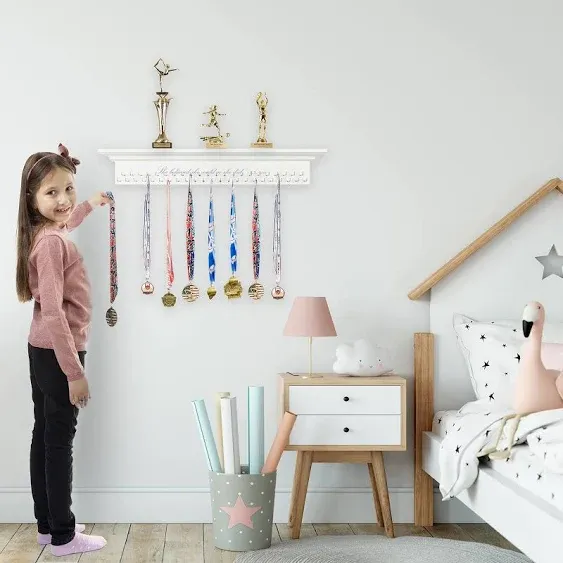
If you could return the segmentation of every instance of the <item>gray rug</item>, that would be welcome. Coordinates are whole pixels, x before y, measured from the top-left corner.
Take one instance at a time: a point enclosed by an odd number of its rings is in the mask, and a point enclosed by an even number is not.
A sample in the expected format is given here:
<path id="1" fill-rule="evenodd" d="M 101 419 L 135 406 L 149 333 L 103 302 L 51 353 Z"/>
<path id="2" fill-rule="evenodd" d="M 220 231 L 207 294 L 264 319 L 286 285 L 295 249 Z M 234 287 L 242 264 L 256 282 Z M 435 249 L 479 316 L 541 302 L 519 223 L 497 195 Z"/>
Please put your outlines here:
<path id="1" fill-rule="evenodd" d="M 425 563 L 531 563 L 530 559 L 519 553 L 479 543 L 433 538 L 405 536 L 393 539 L 374 535 L 359 535 L 355 536 L 322 536 L 282 542 L 267 549 L 242 553 L 236 557 L 235 563 L 402 563 L 408 562 Z"/>

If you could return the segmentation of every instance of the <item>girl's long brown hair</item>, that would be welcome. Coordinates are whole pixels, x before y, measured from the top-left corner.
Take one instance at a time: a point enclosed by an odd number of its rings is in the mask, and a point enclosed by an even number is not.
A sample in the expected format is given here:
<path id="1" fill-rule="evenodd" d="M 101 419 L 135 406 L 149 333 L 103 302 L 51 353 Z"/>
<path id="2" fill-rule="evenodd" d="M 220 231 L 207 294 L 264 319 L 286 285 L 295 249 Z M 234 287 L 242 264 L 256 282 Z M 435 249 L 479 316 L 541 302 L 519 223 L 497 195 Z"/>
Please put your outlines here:
<path id="1" fill-rule="evenodd" d="M 41 152 L 32 154 L 27 160 L 22 171 L 17 230 L 17 251 L 16 288 L 19 301 L 26 302 L 32 299 L 28 278 L 29 268 L 28 263 L 35 235 L 38 229 L 46 220 L 38 211 L 35 204 L 37 191 L 46 177 L 58 168 L 63 168 L 74 174 L 79 161 L 68 156 L 68 150 L 63 155 L 49 152 Z"/>

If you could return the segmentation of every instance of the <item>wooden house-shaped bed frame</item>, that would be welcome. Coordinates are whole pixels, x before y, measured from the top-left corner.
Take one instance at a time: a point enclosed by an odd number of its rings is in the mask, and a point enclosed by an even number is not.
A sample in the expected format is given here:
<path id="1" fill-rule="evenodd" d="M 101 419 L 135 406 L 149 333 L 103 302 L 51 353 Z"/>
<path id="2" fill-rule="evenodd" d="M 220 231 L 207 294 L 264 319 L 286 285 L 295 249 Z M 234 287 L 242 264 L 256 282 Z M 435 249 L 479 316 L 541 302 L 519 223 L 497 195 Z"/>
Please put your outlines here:
<path id="1" fill-rule="evenodd" d="M 477 481 L 467 490 L 460 494 L 457 498 L 537 563 L 552 563 L 561 557 L 560 537 L 563 532 L 563 519 L 560 512 L 541 499 L 509 482 L 489 467 L 483 467 L 480 471 Z M 414 383 L 415 433 L 414 524 L 421 526 L 432 526 L 434 519 L 433 479 L 439 482 L 439 468 L 438 461 L 440 438 L 431 432 L 434 413 L 434 333 L 417 331 L 414 335 Z M 546 196 L 556 190 L 563 193 L 563 181 L 554 177 L 546 183 L 410 292 L 407 296 L 412 300 L 418 300 L 449 274 Z"/>

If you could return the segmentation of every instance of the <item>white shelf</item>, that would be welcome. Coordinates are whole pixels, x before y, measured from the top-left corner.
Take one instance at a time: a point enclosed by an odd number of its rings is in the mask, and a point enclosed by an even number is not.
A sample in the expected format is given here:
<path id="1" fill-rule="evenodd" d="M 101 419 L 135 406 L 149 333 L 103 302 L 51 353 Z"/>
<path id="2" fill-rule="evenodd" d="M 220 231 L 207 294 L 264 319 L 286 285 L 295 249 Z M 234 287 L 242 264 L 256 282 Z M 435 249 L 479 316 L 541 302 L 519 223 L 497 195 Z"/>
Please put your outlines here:
<path id="1" fill-rule="evenodd" d="M 188 184 L 190 172 L 192 176 L 191 185 L 230 185 L 233 178 L 236 184 L 253 186 L 257 184 L 276 185 L 278 173 L 281 185 L 307 185 L 311 183 L 312 164 L 327 153 L 327 149 L 239 149 L 235 148 L 219 149 L 149 149 L 99 149 L 98 152 L 114 163 L 115 181 L 116 185 L 145 185 L 148 173 L 152 184 L 164 185 L 169 178 L 172 184 Z"/>

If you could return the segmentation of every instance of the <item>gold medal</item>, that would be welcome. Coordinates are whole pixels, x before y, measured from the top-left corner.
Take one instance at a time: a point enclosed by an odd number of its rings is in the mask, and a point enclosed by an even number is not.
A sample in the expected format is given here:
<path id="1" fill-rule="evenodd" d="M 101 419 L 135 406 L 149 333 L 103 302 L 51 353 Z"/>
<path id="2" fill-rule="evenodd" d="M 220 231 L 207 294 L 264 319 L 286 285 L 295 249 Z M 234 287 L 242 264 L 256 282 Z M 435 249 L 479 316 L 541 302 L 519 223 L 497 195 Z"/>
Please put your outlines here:
<path id="1" fill-rule="evenodd" d="M 262 298 L 264 294 L 264 288 L 262 284 L 258 282 L 253 282 L 255 283 L 251 284 L 248 290 L 249 297 L 255 300 L 258 300 Z"/>
<path id="2" fill-rule="evenodd" d="M 168 291 L 163 297 L 162 295 L 162 302 L 165 307 L 173 307 L 176 303 L 176 298 L 172 293 Z"/>
<path id="3" fill-rule="evenodd" d="M 162 302 L 165 307 L 173 307 L 176 303 L 176 298 L 170 291 L 174 281 L 174 272 L 172 251 L 170 217 L 170 181 L 168 178 L 166 193 L 167 197 L 166 220 L 167 224 L 166 243 L 167 286 L 167 290 L 166 294 L 162 296 Z"/>
<path id="4" fill-rule="evenodd" d="M 182 292 L 182 296 L 185 301 L 191 302 L 195 301 L 199 296 L 199 290 L 197 286 L 191 283 L 184 287 L 184 288 Z"/>
<path id="5" fill-rule="evenodd" d="M 209 300 L 213 299 L 217 292 L 215 287 L 214 286 L 210 286 L 207 290 L 207 293 Z"/>
<path id="6" fill-rule="evenodd" d="M 114 308 L 112 307 L 111 307 L 107 310 L 106 315 L 106 321 L 108 325 L 108 326 L 112 327 L 116 325 L 117 321 L 117 314 Z"/>
<path id="7" fill-rule="evenodd" d="M 240 298 L 242 294 L 243 290 L 242 286 L 239 280 L 235 276 L 231 276 L 224 286 L 224 290 L 225 294 L 229 299 Z"/>

